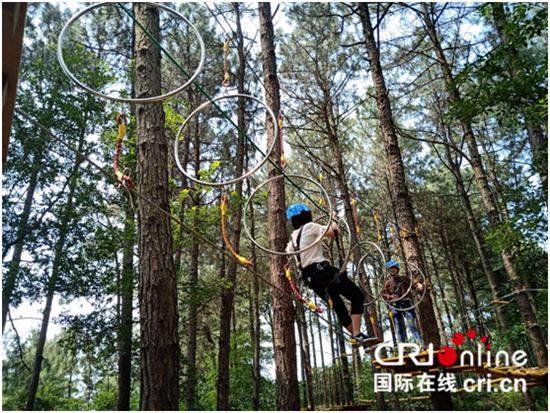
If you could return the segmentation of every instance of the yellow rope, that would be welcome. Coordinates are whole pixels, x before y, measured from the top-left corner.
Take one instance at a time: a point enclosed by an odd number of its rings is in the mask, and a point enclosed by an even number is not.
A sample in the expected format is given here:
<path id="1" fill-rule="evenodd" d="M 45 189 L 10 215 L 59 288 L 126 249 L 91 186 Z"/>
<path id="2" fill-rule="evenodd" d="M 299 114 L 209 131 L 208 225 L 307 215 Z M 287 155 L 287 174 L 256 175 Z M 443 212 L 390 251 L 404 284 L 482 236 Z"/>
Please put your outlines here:
<path id="1" fill-rule="evenodd" d="M 398 254 L 398 248 L 395 239 L 395 237 L 393 225 L 390 225 L 390 231 L 392 236 L 392 240 L 394 248 L 394 254 L 397 258 Z"/>
<path id="2" fill-rule="evenodd" d="M 374 218 L 376 223 L 378 238 L 378 242 L 380 243 L 382 239 L 379 227 L 378 217 L 376 213 L 374 213 Z"/>
<path id="3" fill-rule="evenodd" d="M 119 123 L 118 126 L 118 132 L 119 136 L 118 137 L 120 141 L 122 140 L 126 133 L 126 125 Z M 123 174 L 118 168 L 115 171 L 115 173 L 118 179 L 122 182 Z"/>
<path id="4" fill-rule="evenodd" d="M 226 245 L 230 251 L 241 264 L 245 265 L 254 266 L 250 261 L 236 253 L 229 242 L 227 238 L 226 232 L 225 217 L 227 210 L 227 195 L 222 195 L 220 202 L 221 203 L 222 227 L 222 232 L 224 241 Z"/>
<path id="5" fill-rule="evenodd" d="M 225 42 L 223 47 L 224 55 L 224 78 L 222 82 L 222 86 L 227 88 L 230 84 L 230 75 L 228 71 L 227 57 L 228 53 L 229 43 L 230 39 L 228 37 Z"/>

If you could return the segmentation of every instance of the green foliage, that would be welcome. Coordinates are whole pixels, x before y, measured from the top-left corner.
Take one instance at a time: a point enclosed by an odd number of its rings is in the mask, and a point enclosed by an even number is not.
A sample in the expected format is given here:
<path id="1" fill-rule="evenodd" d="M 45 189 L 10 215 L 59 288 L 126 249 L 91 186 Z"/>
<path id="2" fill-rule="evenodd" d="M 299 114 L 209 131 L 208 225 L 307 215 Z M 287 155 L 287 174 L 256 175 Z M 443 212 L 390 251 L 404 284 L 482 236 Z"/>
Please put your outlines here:
<path id="1" fill-rule="evenodd" d="M 103 388 L 96 392 L 93 399 L 93 403 L 90 407 L 91 410 L 102 411 L 112 411 L 117 410 L 117 397 L 118 395 L 116 387 L 116 382 L 114 379 L 110 389 Z"/>
<path id="2" fill-rule="evenodd" d="M 546 229 L 547 231 L 546 202 L 540 188 L 536 189 L 529 185 L 515 187 L 506 187 L 501 203 L 508 208 L 512 208 L 514 215 L 497 227 L 488 232 L 487 240 L 496 253 L 503 250 L 513 253 L 515 257 L 514 264 L 516 270 L 522 279 L 533 281 L 537 280 L 544 286 L 547 270 L 547 252 L 541 248 L 547 238 Z"/>
<path id="3" fill-rule="evenodd" d="M 63 334 L 47 342 L 45 347 L 39 388 L 36 396 L 35 409 L 47 411 L 62 410 L 83 410 L 85 407 L 78 387 L 81 380 L 79 373 L 79 365 L 83 358 L 83 354 L 75 355 L 62 346 Z M 27 400 L 28 386 L 30 382 L 31 372 L 22 363 L 21 356 L 27 366 L 31 366 L 38 338 L 38 331 L 33 331 L 27 340 L 21 343 L 22 352 L 21 354 L 13 336 L 8 337 L 6 349 L 7 360 L 3 361 L 2 372 L 3 376 L 2 397 L 2 410 L 24 410 Z"/>
<path id="4" fill-rule="evenodd" d="M 377 37 L 410 194 L 414 205 L 433 290 L 446 332 L 457 326 L 464 313 L 475 314 L 474 297 L 484 306 L 492 300 L 479 255 L 457 192 L 456 181 L 447 168 L 446 146 L 461 172 L 474 215 L 483 228 L 501 294 L 510 292 L 499 253 L 510 250 L 520 279 L 541 287 L 547 286 L 547 208 L 544 190 L 532 178 L 533 171 L 547 171 L 546 161 L 537 164 L 525 150 L 525 121 L 539 122 L 547 134 L 547 7 L 537 3 L 505 4 L 505 43 L 494 36 L 495 3 L 474 4 L 434 4 L 444 49 L 453 55 L 452 70 L 460 73 L 447 89 L 426 36 L 409 5 L 371 5 L 378 18 Z M 94 307 L 87 314 L 65 311 L 55 320 L 63 325 L 63 334 L 47 342 L 35 408 L 39 410 L 116 410 L 122 242 L 136 239 L 136 223 L 127 209 L 127 192 L 117 190 L 86 162 L 72 175 L 75 155 L 15 115 L 8 162 L 3 174 L 3 229 L 4 269 L 8 271 L 21 220 L 22 204 L 34 173 L 37 181 L 12 308 L 43 298 L 60 232 L 67 228 L 57 298 L 65 308 L 77 299 L 84 299 Z M 313 177 L 325 173 L 323 184 L 341 212 L 343 195 L 327 133 L 333 131 L 341 151 L 349 190 L 357 197 L 362 240 L 377 241 L 378 230 L 372 216 L 375 211 L 380 219 L 381 244 L 387 257 L 395 253 L 389 226 L 395 226 L 386 151 L 364 47 L 364 36 L 356 15 L 343 3 L 295 3 L 282 8 L 291 31 L 278 30 L 277 45 L 289 171 Z M 216 410 L 220 292 L 231 287 L 235 291 L 234 318 L 231 322 L 230 407 L 234 410 L 251 410 L 253 385 L 252 276 L 239 270 L 235 282 L 227 282 L 227 258 L 173 224 L 177 277 L 179 323 L 178 337 L 181 344 L 180 409 L 186 408 L 185 393 L 188 376 L 195 373 L 198 383 L 195 410 Z M 118 135 L 115 119 L 122 105 L 104 102 L 73 86 L 55 60 L 57 34 L 73 10 L 52 3 L 30 4 L 17 106 L 75 146 L 84 135 L 82 151 L 111 171 Z M 64 53 L 66 62 L 82 81 L 100 91 L 122 88 L 121 96 L 131 96 L 134 66 L 129 38 L 113 7 L 111 12 L 95 16 L 72 33 Z M 196 118 L 200 128 L 187 130 L 180 144 L 189 144 L 189 158 L 198 153 L 203 159 L 201 165 L 185 164 L 207 182 L 227 179 L 234 170 L 235 134 L 215 112 L 205 112 Z M 222 245 L 218 188 L 191 183 L 185 188 L 173 160 L 169 158 L 170 211 L 216 245 Z M 483 137 L 486 170 L 495 173 L 490 184 L 500 202 L 500 213 L 510 217 L 491 230 L 461 140 L 464 131 L 453 121 L 459 117 L 472 122 L 476 133 Z M 213 97 L 220 92 L 223 37 L 206 9 L 198 3 L 182 3 L 175 5 L 199 27 L 212 59 L 197 80 Z M 258 301 L 262 323 L 261 348 L 260 410 L 277 409 L 271 329 L 273 308 L 270 288 L 261 282 Z M 7 332 L 3 368 L 3 410 L 24 410 L 30 377 L 11 334 Z M 189 112 L 204 102 L 204 97 L 193 86 L 163 103 L 167 141 L 170 146 Z M 485 322 L 494 349 L 504 349 L 510 337 L 534 359 L 515 302 L 505 308 L 511 331 L 506 337 L 487 306 Z M 164 27 L 164 44 L 184 67 L 195 68 L 198 57 L 191 47 L 183 48 L 193 36 L 188 27 L 168 18 Z M 523 410 L 521 394 L 463 394 L 464 407 L 469 410 Z M 140 372 L 139 302 L 134 300 L 131 409 L 139 410 Z M 269 176 L 265 168 L 245 183 L 242 197 L 234 187 L 226 188 L 228 199 L 227 223 L 245 205 L 249 192 Z M 254 225 L 259 243 L 268 245 L 267 187 L 254 196 Z M 135 117 L 128 114 L 129 122 L 120 160 L 121 169 L 136 171 Z M 191 309 L 197 309 L 197 361 L 193 371 L 186 356 Z M 264 137 L 264 118 L 255 107 L 247 107 L 247 133 Z M 185 79 L 162 58 L 163 91 L 179 87 Z M 363 360 L 360 397 L 374 399 L 370 362 Z M 23 361 L 32 368 L 37 332 L 22 341 Z M 539 292 L 537 317 L 547 333 L 548 295 Z M 74 202 L 65 229 L 60 220 L 68 204 L 67 187 L 75 180 Z M 261 96 L 262 89 L 247 66 L 245 92 Z M 270 278 L 269 255 L 257 254 L 257 272 Z M 548 409 L 544 389 L 532 389 L 540 410 Z M 252 68 L 261 68 L 254 45 L 245 56 Z M 449 108 L 446 97 L 456 87 L 464 97 Z M 252 244 L 243 234 L 240 243 L 242 255 L 251 256 Z M 405 402 L 402 409 L 425 410 L 425 402 Z M 135 246 L 133 291 L 137 293 L 138 250 Z M 219 18 L 229 17 L 233 6 L 221 3 Z M 228 63 L 234 71 L 238 57 L 231 46 Z M 390 321 L 381 311 L 382 328 L 388 335 Z M 251 165 L 257 154 L 250 145 L 245 152 Z M 194 257 L 197 261 L 197 281 L 190 277 Z M 119 63 L 113 49 L 127 56 Z M 464 294 L 465 308 L 461 308 L 459 293 Z M 416 139 L 441 142 L 434 145 Z"/>
<path id="5" fill-rule="evenodd" d="M 165 115 L 165 126 L 170 129 L 175 137 L 185 120 L 183 116 L 176 112 L 173 106 L 175 102 L 167 102 L 163 104 Z M 185 101 L 181 101 L 181 102 L 185 108 L 190 109 L 190 106 Z M 181 140 L 185 137 L 182 135 L 180 139 Z"/>
<path id="6" fill-rule="evenodd" d="M 538 104 L 546 99 L 548 94 L 546 84 L 548 76 L 547 36 L 548 24 L 548 9 L 539 3 L 519 3 L 502 7 L 502 3 L 486 3 L 478 7 L 480 12 L 488 20 L 502 19 L 506 21 L 502 29 L 503 35 L 507 38 L 506 43 L 500 43 L 495 50 L 480 57 L 460 73 L 451 87 L 466 86 L 461 100 L 454 104 L 454 116 L 471 119 L 480 114 L 489 114 L 505 122 L 521 123 L 521 118 L 517 115 L 522 114 L 530 119 L 546 124 L 543 107 Z"/>

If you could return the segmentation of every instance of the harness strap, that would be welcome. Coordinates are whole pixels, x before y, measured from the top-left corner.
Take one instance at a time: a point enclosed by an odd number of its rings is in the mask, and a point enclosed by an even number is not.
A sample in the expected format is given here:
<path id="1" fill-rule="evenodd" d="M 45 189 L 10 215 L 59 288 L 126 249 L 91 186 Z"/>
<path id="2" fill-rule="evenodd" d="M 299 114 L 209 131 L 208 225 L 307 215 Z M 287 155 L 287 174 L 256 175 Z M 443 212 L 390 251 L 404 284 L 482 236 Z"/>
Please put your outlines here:
<path id="1" fill-rule="evenodd" d="M 398 292 L 397 293 L 399 297 L 400 292 L 399 289 L 401 285 L 401 279 L 398 279 L 398 281 L 396 284 L 392 278 L 391 276 L 390 279 L 390 284 L 394 290 L 394 293 Z"/>
<path id="2" fill-rule="evenodd" d="M 296 243 L 293 242 L 293 246 L 294 252 L 296 252 L 300 250 L 300 246 L 299 248 L 302 233 L 302 229 L 307 225 L 307 223 L 300 228 L 296 238 Z M 298 263 L 298 269 L 301 275 L 303 276 L 303 269 L 300 254 L 296 254 L 297 259 Z M 338 271 L 334 274 L 334 279 L 329 283 L 330 285 L 333 281 L 337 284 L 341 283 L 340 282 L 340 275 Z M 321 263 L 317 263 L 318 269 L 321 270 L 325 267 L 321 267 Z"/>
<path id="3" fill-rule="evenodd" d="M 303 229 L 305 225 L 299 229 L 299 230 L 296 241 L 296 244 L 293 243 L 294 252 L 296 252 L 300 250 L 299 246 L 301 238 L 302 233 L 302 229 Z M 298 263 L 298 269 L 302 274 L 302 266 L 301 261 L 300 254 L 296 254 L 297 259 Z"/>

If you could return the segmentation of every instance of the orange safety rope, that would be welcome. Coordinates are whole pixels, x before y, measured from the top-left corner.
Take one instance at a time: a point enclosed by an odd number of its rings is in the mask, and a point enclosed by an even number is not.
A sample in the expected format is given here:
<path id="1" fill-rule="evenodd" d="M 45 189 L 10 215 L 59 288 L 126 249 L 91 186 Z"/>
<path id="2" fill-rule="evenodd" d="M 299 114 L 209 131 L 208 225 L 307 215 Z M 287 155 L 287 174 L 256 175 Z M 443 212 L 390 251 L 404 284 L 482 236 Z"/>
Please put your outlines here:
<path id="1" fill-rule="evenodd" d="M 226 245 L 230 251 L 241 264 L 246 265 L 253 267 L 255 265 L 249 261 L 245 258 L 236 253 L 229 242 L 227 238 L 226 232 L 225 217 L 227 209 L 227 196 L 222 194 L 220 202 L 221 203 L 222 225 L 222 232 L 224 241 Z"/>
<path id="2" fill-rule="evenodd" d="M 414 326 L 412 320 L 408 311 L 405 312 L 405 314 L 409 327 L 414 338 L 416 343 L 420 345 L 419 339 L 418 338 L 420 335 Z"/>
<path id="3" fill-rule="evenodd" d="M 118 139 L 116 152 L 114 160 L 114 170 L 117 177 L 122 184 L 134 189 L 135 185 L 131 178 L 125 175 L 118 169 L 118 165 L 121 148 L 123 138 L 126 133 L 126 126 L 127 122 L 124 114 L 119 114 L 117 117 L 118 129 L 119 135 Z"/>
<path id="4" fill-rule="evenodd" d="M 224 78 L 222 82 L 222 86 L 227 88 L 230 84 L 230 75 L 228 71 L 228 66 L 227 61 L 228 51 L 230 39 L 228 37 L 225 41 L 223 48 L 224 54 Z"/>
<path id="5" fill-rule="evenodd" d="M 321 189 L 320 188 L 320 192 L 319 205 L 322 206 L 323 204 L 323 193 Z M 323 177 L 323 173 L 321 172 L 318 177 L 319 177 L 320 185 L 322 185 Z"/>
<path id="6" fill-rule="evenodd" d="M 374 218 L 376 223 L 378 238 L 378 242 L 380 243 L 382 239 L 380 231 L 378 217 L 377 213 L 374 213 Z"/>
<path id="7" fill-rule="evenodd" d="M 281 151 L 280 164 L 282 169 L 286 168 L 288 165 L 286 161 L 285 162 L 284 150 L 283 129 L 283 121 L 284 117 L 281 113 L 278 117 L 278 123 L 280 134 L 280 145 Z"/>
<path id="8" fill-rule="evenodd" d="M 374 318 L 371 311 L 369 309 L 369 314 L 371 322 L 375 336 L 379 341 L 381 341 L 378 335 L 376 326 L 375 325 Z"/>
<path id="9" fill-rule="evenodd" d="M 360 238 L 360 230 L 358 222 L 358 218 L 356 206 L 356 198 L 354 195 L 351 200 L 352 200 L 352 203 L 355 221 L 356 233 L 357 238 Z"/>
<path id="10" fill-rule="evenodd" d="M 290 263 L 285 263 L 284 268 L 285 274 L 288 280 L 292 290 L 293 290 L 297 297 L 311 309 L 319 313 L 323 313 L 323 310 L 315 305 L 316 304 L 311 303 L 301 296 L 295 287 L 291 278 Z"/>

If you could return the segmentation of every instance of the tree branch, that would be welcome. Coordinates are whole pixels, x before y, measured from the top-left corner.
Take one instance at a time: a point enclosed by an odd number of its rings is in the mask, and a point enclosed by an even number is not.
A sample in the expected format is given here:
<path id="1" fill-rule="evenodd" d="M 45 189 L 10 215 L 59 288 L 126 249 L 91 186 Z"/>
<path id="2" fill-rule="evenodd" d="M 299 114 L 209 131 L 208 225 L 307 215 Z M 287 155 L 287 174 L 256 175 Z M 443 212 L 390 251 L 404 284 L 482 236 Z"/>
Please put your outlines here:
<path id="1" fill-rule="evenodd" d="M 31 370 L 27 365 L 24 360 L 23 355 L 23 351 L 22 349 L 20 340 L 19 335 L 15 327 L 11 314 L 10 310 L 8 308 L 8 316 L 10 320 L 11 325 L 15 333 L 16 337 L 16 339 L 19 351 L 19 355 L 22 363 L 25 368 L 30 372 L 31 372 Z"/>

